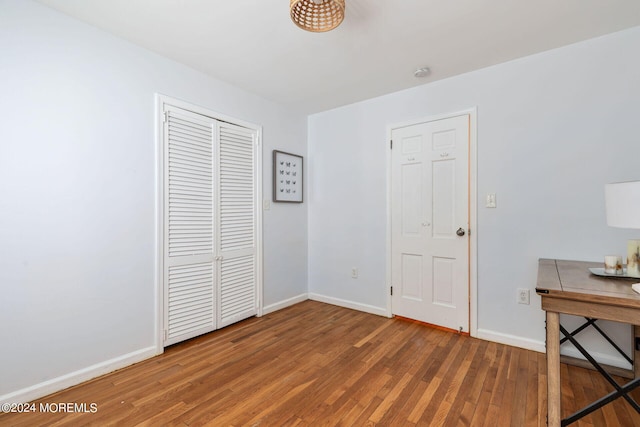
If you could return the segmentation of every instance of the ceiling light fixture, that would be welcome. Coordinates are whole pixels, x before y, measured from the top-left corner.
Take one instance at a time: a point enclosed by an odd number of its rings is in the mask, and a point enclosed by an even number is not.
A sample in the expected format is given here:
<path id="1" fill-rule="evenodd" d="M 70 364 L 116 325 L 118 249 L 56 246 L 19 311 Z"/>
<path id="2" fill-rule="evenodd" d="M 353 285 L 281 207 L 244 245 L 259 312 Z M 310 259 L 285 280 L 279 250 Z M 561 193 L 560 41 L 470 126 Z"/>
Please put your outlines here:
<path id="1" fill-rule="evenodd" d="M 422 78 L 427 76 L 430 74 L 430 70 L 428 67 L 424 67 L 415 70 L 414 75 L 417 78 Z"/>
<path id="2" fill-rule="evenodd" d="M 345 0 L 290 0 L 290 17 L 297 26 L 307 31 L 314 32 L 324 32 L 329 31 L 337 27 L 344 20 L 345 4 Z"/>

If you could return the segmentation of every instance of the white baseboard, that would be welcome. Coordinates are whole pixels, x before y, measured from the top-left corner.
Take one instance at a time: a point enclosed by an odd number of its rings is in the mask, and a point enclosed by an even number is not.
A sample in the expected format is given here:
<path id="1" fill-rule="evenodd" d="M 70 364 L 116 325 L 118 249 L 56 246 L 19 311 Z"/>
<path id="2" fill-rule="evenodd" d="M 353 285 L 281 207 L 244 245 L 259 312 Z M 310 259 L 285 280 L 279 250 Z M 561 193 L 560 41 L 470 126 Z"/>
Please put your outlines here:
<path id="1" fill-rule="evenodd" d="M 152 357 L 158 354 L 155 346 L 135 351 L 100 363 L 88 367 L 59 377 L 55 378 L 12 392 L 0 396 L 0 404 L 5 403 L 19 403 L 30 402 L 34 400 L 81 383 Z"/>
<path id="2" fill-rule="evenodd" d="M 377 307 L 369 305 L 322 295 L 313 293 L 308 293 L 308 299 L 312 300 L 326 303 L 351 309 L 365 312 L 385 317 L 388 317 L 386 308 Z"/>
<path id="3" fill-rule="evenodd" d="M 309 299 L 308 294 L 304 293 L 297 296 L 263 307 L 262 313 L 263 315 L 277 311 Z"/>
<path id="4" fill-rule="evenodd" d="M 484 329 L 477 329 L 477 338 L 490 341 L 534 351 L 545 353 L 546 349 L 545 342 L 530 339 L 512 335 Z"/>
<path id="5" fill-rule="evenodd" d="M 546 346 L 544 341 L 538 341 L 502 333 L 483 329 L 478 329 L 477 338 L 517 347 L 539 352 L 546 353 Z M 610 354 L 590 351 L 590 354 L 600 363 L 625 369 L 632 369 L 632 366 L 621 356 L 614 354 Z M 581 359 L 586 360 L 575 347 L 566 345 L 561 348 L 561 355 L 564 355 Z"/>
<path id="6" fill-rule="evenodd" d="M 621 356 L 614 354 L 608 354 L 589 350 L 589 354 L 599 363 L 624 369 L 632 370 L 633 366 L 625 359 Z M 575 347 L 571 346 L 561 346 L 561 355 L 564 355 L 584 360 L 586 359 Z"/>

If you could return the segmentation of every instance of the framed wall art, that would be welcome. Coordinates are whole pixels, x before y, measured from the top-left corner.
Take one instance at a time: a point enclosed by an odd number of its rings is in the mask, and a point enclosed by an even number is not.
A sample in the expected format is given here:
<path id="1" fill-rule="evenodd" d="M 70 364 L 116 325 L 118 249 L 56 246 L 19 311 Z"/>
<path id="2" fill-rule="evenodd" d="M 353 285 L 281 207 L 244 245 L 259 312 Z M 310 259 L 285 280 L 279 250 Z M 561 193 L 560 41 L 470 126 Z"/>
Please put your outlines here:
<path id="1" fill-rule="evenodd" d="M 273 153 L 273 202 L 303 203 L 303 157 L 282 151 L 274 150 Z"/>

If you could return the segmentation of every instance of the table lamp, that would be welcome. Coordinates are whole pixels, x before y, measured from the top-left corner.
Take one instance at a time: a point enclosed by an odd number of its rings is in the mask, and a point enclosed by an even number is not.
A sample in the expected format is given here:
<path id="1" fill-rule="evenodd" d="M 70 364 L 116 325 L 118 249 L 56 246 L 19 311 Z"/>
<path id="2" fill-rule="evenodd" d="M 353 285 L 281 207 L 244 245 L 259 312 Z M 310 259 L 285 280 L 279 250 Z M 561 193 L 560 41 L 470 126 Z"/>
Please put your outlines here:
<path id="1" fill-rule="evenodd" d="M 605 192 L 607 225 L 622 228 L 640 229 L 640 181 L 614 183 L 605 185 Z M 640 240 L 628 240 L 627 263 L 627 270 L 626 275 L 633 277 L 640 277 Z"/>

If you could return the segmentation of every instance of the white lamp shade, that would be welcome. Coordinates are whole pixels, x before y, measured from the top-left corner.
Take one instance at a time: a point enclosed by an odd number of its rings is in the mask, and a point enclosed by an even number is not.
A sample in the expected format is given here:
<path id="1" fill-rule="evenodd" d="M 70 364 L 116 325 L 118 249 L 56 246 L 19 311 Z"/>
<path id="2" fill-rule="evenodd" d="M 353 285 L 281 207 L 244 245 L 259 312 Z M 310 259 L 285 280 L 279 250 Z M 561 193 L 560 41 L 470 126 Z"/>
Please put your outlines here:
<path id="1" fill-rule="evenodd" d="M 606 212 L 607 220 L 607 224 L 614 227 L 640 229 L 640 181 L 633 181 L 629 182 L 625 182 L 609 184 L 605 185 Z"/>

